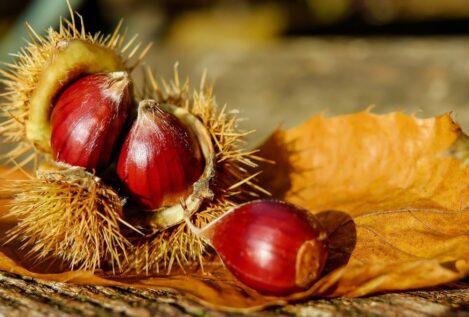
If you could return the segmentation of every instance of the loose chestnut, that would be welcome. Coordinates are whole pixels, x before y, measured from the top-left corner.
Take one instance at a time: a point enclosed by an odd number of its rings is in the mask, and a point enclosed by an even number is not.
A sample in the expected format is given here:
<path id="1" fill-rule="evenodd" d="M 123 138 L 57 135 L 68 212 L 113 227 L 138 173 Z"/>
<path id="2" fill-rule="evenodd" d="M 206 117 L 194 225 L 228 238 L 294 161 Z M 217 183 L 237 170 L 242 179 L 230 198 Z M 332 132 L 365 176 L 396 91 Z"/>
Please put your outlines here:
<path id="1" fill-rule="evenodd" d="M 129 88 L 130 81 L 127 72 L 114 72 L 88 75 L 77 80 L 68 86 L 58 97 L 51 114 L 51 146 L 53 158 L 57 161 L 84 168 L 90 171 L 95 170 L 100 171 L 109 165 L 115 145 L 127 119 L 131 104 Z"/>
<path id="2" fill-rule="evenodd" d="M 204 228 L 199 229 L 190 223 L 187 216 L 185 221 L 195 233 L 208 239 L 228 269 L 243 283 L 263 294 L 270 295 L 287 295 L 308 288 L 319 277 L 327 257 L 327 240 L 326 233 L 315 216 L 306 210 L 285 202 L 270 200 L 258 200 L 243 204 L 228 212 Z"/>
<path id="3" fill-rule="evenodd" d="M 153 100 L 141 101 L 138 110 L 138 116 L 126 138 L 120 153 L 117 168 L 117 173 L 126 191 L 145 211 L 160 211 L 175 205 L 179 206 L 181 201 L 183 201 L 194 192 L 193 184 L 200 179 L 204 172 L 204 168 L 206 164 L 196 131 L 189 126 L 184 124 L 176 114 L 169 111 L 181 109 L 176 107 L 164 106 L 166 111 Z"/>

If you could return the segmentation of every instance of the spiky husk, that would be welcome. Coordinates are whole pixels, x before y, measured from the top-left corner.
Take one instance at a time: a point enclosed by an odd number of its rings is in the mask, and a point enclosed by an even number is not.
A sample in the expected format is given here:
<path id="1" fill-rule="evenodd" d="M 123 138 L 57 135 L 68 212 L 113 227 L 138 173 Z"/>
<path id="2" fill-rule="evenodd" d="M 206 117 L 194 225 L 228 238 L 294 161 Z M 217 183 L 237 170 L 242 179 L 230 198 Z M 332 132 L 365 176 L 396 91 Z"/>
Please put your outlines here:
<path id="1" fill-rule="evenodd" d="M 157 81 L 149 69 L 146 75 L 144 87 L 140 93 L 142 98 L 152 98 L 163 104 L 167 103 L 185 108 L 201 120 L 210 132 L 216 155 L 216 167 L 215 178 L 211 187 L 215 195 L 215 199 L 204 204 L 201 209 L 192 216 L 191 220 L 196 226 L 201 227 L 209 223 L 240 202 L 258 197 L 260 193 L 269 194 L 255 183 L 255 177 L 260 173 L 255 171 L 258 161 L 263 159 L 256 155 L 256 150 L 245 151 L 244 137 L 252 132 L 240 131 L 238 125 L 240 118 L 236 115 L 236 111 L 228 112 L 226 106 L 220 108 L 216 103 L 211 87 L 206 84 L 205 75 L 202 76 L 199 90 L 192 92 L 188 79 L 181 83 L 176 63 L 174 70 L 174 79 L 169 83 L 163 80 Z M 204 255 L 210 248 L 204 240 L 191 232 L 184 222 L 169 229 L 155 233 L 149 237 L 138 242 L 129 258 L 127 271 L 149 274 L 169 272 L 175 263 L 181 267 L 196 262 L 203 266 Z"/>
<path id="2" fill-rule="evenodd" d="M 12 165 L 14 169 L 21 168 L 32 162 L 34 163 L 34 169 L 38 166 L 38 162 L 42 157 L 41 153 L 26 136 L 26 124 L 30 110 L 30 100 L 41 75 L 45 70 L 51 57 L 63 41 L 80 40 L 104 48 L 113 50 L 126 66 L 127 70 L 131 71 L 143 58 L 149 49 L 151 44 L 141 50 L 141 43 L 136 43 L 136 35 L 127 40 L 126 31 L 121 32 L 122 24 L 122 19 L 112 34 L 107 36 L 100 33 L 92 34 L 86 32 L 82 17 L 70 9 L 70 20 L 61 19 L 59 31 L 49 28 L 45 36 L 40 36 L 29 24 L 25 25 L 30 36 L 30 42 L 16 54 L 12 54 L 16 62 L 4 63 L 5 69 L 0 69 L 1 81 L 4 87 L 1 97 L 0 115 L 1 119 L 0 128 L 1 143 L 9 144 L 10 150 L 6 153 L 0 156 L 0 159 Z M 80 22 L 75 21 L 76 17 Z"/>
<path id="3" fill-rule="evenodd" d="M 73 269 L 93 270 L 107 266 L 114 272 L 122 270 L 121 260 L 127 257 L 126 252 L 131 246 L 128 240 L 123 236 L 121 227 L 126 224 L 122 219 L 122 203 L 120 198 L 113 189 L 103 184 L 101 180 L 79 168 L 67 168 L 59 170 L 51 170 L 39 172 L 37 178 L 7 182 L 0 192 L 12 194 L 11 208 L 6 216 L 19 220 L 18 224 L 7 232 L 7 242 L 19 241 L 28 254 L 40 261 L 51 258 L 60 258 Z"/>
<path id="4" fill-rule="evenodd" d="M 66 178 L 55 174 L 42 174 L 37 179 L 33 178 L 8 185 L 8 191 L 14 193 L 10 215 L 22 220 L 9 233 L 10 240 L 21 240 L 38 259 L 56 255 L 68 262 L 71 268 L 93 270 L 103 267 L 103 260 L 109 262 L 113 270 L 143 272 L 149 274 L 158 273 L 163 267 L 168 273 L 175 262 L 181 266 L 195 262 L 202 263 L 208 245 L 192 233 L 182 224 L 144 238 L 138 237 L 131 247 L 119 228 L 121 207 L 118 195 L 94 177 L 69 174 Z M 257 196 L 262 190 L 254 182 L 257 157 L 254 151 L 244 151 L 243 137 L 249 133 L 238 131 L 238 118 L 224 107 L 216 106 L 211 87 L 206 86 L 204 76 L 199 91 L 192 92 L 187 81 L 181 83 L 176 69 L 174 80 L 169 83 L 163 81 L 159 84 L 150 73 L 141 98 L 153 98 L 162 103 L 167 103 L 186 108 L 203 122 L 210 132 L 216 150 L 216 178 L 213 183 L 214 200 L 205 203 L 202 209 L 192 216 L 192 221 L 198 226 L 204 226 L 240 201 Z M 61 21 L 59 31 L 49 29 L 45 37 L 40 36 L 30 27 L 31 42 L 17 54 L 15 63 L 6 65 L 7 69 L 1 71 L 5 88 L 0 113 L 6 120 L 0 124 L 0 133 L 4 143 L 11 143 L 11 150 L 1 157 L 14 165 L 13 169 L 22 168 L 32 161 L 37 165 L 43 156 L 27 138 L 26 127 L 30 108 L 29 101 L 36 87 L 38 80 L 55 49 L 64 40 L 78 39 L 114 50 L 118 55 L 128 54 L 121 58 L 130 72 L 148 51 L 149 46 L 143 49 L 132 65 L 129 61 L 139 52 L 140 44 L 135 45 L 135 36 L 126 42 L 125 33 L 120 33 L 121 22 L 112 35 L 106 37 L 98 33 L 93 35 L 86 33 L 83 23 L 75 24 L 75 17 L 82 18 L 71 11 L 71 19 Z"/>
<path id="5" fill-rule="evenodd" d="M 206 242 L 189 230 L 185 224 L 180 224 L 160 232 L 157 232 L 142 239 L 138 239 L 131 253 L 129 252 L 128 262 L 126 264 L 126 273 L 151 275 L 149 274 L 169 274 L 175 265 L 183 270 L 187 266 L 195 264 L 199 264 L 203 266 L 205 253 L 208 249 Z M 211 206 L 205 206 L 203 210 L 196 213 L 192 216 L 192 222 L 199 227 L 204 225 L 212 221 L 221 215 L 232 205 L 227 202 L 223 202 L 219 201 L 219 204 L 214 204 Z"/>

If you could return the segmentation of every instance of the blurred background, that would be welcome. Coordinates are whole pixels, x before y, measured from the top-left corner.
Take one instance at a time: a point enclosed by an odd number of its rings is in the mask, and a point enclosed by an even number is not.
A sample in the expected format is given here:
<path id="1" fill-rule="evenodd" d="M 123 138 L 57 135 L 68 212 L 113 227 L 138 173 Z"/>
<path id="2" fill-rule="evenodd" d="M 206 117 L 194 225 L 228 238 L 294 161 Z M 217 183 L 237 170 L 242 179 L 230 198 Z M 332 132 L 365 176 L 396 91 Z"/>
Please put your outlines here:
<path id="1" fill-rule="evenodd" d="M 125 17 L 125 24 L 130 33 L 138 33 L 142 42 L 155 42 L 146 62 L 154 68 L 158 76 L 171 78 L 174 61 L 179 61 L 180 73 L 197 84 L 204 70 L 208 70 L 208 79 L 215 82 L 215 91 L 218 103 L 240 110 L 244 118 L 243 128 L 258 130 L 248 141 L 253 145 L 259 143 L 276 127 L 287 128 L 304 121 L 310 116 L 320 113 L 332 115 L 356 112 L 375 104 L 374 112 L 403 111 L 425 117 L 455 111 L 455 117 L 468 132 L 469 124 L 469 0 L 463 0 L 237 0 L 71 0 L 72 5 L 84 18 L 88 31 L 111 32 L 121 17 Z M 0 60 L 9 60 L 8 53 L 17 51 L 24 43 L 26 36 L 23 26 L 26 20 L 38 31 L 44 31 L 49 25 L 56 27 L 60 16 L 68 17 L 68 10 L 65 0 L 16 0 L 0 2 Z"/>

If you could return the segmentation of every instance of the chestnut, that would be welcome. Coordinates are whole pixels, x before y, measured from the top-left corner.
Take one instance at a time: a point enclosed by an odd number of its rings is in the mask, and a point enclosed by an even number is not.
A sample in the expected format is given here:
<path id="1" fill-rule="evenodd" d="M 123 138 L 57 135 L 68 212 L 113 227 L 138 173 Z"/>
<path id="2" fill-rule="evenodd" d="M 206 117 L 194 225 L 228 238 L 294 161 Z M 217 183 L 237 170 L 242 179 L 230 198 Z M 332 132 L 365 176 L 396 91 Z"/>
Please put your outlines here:
<path id="1" fill-rule="evenodd" d="M 320 275 L 325 263 L 328 253 L 326 232 L 315 216 L 308 211 L 286 202 L 271 200 L 257 200 L 240 205 L 229 211 L 202 229 L 197 228 L 190 222 L 188 216 L 184 219 L 193 232 L 207 239 L 214 248 L 227 268 L 243 283 L 263 294 L 270 295 L 286 295 L 307 289 Z"/>
<path id="2" fill-rule="evenodd" d="M 112 153 L 127 119 L 130 109 L 131 101 L 129 89 L 130 81 L 127 72 L 114 72 L 87 75 L 71 83 L 58 97 L 51 114 L 51 147 L 53 158 L 57 161 L 66 163 L 70 165 L 82 167 L 90 171 L 98 171 L 106 168 L 110 163 Z"/>
<path id="3" fill-rule="evenodd" d="M 150 220 L 146 221 L 148 225 L 165 228 L 183 221 L 184 213 L 180 203 L 184 200 L 193 213 L 197 210 L 203 199 L 213 197 L 208 185 L 214 174 L 214 152 L 209 133 L 199 120 L 183 108 L 170 105 L 159 105 L 155 100 L 142 100 L 139 105 L 137 117 L 126 137 L 120 152 L 117 165 L 117 174 L 125 191 L 140 208 L 152 213 Z"/>
<path id="4" fill-rule="evenodd" d="M 147 210 L 153 210 L 165 206 L 170 206 L 179 202 L 181 197 L 188 196 L 192 190 L 191 185 L 201 176 L 204 164 L 200 148 L 193 133 L 188 129 L 172 114 L 164 111 L 156 104 L 150 103 L 143 103 L 139 105 L 138 116 L 126 138 L 119 157 L 117 168 L 117 173 L 129 193 L 140 206 Z"/>

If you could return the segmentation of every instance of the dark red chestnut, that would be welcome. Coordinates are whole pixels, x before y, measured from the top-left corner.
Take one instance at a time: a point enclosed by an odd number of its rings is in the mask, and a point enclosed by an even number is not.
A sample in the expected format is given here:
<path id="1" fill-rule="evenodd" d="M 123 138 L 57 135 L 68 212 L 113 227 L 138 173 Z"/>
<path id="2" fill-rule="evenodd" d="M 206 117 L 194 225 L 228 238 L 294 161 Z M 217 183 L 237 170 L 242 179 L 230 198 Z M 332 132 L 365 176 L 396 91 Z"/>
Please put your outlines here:
<path id="1" fill-rule="evenodd" d="M 51 141 L 52 156 L 55 160 L 75 166 L 80 166 L 90 171 L 105 169 L 110 162 L 115 145 L 127 119 L 131 103 L 129 88 L 130 81 L 126 72 L 113 72 L 88 75 L 77 80 L 67 87 L 58 97 L 51 114 L 51 126 L 52 130 Z"/>
<path id="2" fill-rule="evenodd" d="M 315 217 L 310 212 L 285 202 L 269 200 L 257 200 L 239 206 L 228 212 L 203 229 L 196 229 L 186 217 L 186 221 L 195 233 L 207 238 L 215 249 L 226 266 L 240 281 L 263 294 L 272 295 L 286 295 L 306 289 L 319 277 L 327 257 L 327 249 L 326 232 Z"/>
<path id="3" fill-rule="evenodd" d="M 140 103 L 138 110 L 138 116 L 127 136 L 120 153 L 117 168 L 117 173 L 124 187 L 131 197 L 144 209 L 150 211 L 160 210 L 175 205 L 179 206 L 181 200 L 185 200 L 193 191 L 193 185 L 201 176 L 204 170 L 204 158 L 195 133 L 190 127 L 183 124 L 176 115 L 165 110 L 152 100 L 145 100 Z M 166 105 L 166 109 L 172 109 L 177 112 L 177 107 L 170 108 Z"/>

